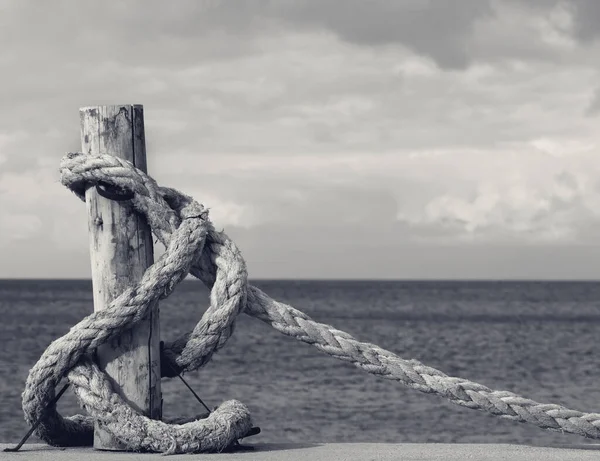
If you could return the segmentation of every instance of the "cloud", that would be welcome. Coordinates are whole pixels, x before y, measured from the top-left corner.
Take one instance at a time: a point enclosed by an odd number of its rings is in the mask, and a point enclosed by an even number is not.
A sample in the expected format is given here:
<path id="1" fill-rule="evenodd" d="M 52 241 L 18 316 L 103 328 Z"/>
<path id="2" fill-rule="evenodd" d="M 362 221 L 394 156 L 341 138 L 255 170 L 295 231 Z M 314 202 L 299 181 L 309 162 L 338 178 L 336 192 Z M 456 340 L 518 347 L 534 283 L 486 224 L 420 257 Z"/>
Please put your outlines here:
<path id="1" fill-rule="evenodd" d="M 3 163 L 7 161 L 9 157 L 12 158 L 16 156 L 15 149 L 23 143 L 28 137 L 28 135 L 26 131 L 22 129 L 16 131 L 10 132 L 4 132 L 0 131 L 0 163 Z"/>
<path id="2" fill-rule="evenodd" d="M 87 249 L 87 224 L 84 204 L 60 184 L 56 164 L 49 167 L 34 166 L 22 172 L 0 172 L 0 232 L 4 243 L 10 246 L 16 240 L 32 239 L 35 232 L 40 231 L 32 242 L 32 251 L 36 248 L 45 245 L 58 249 L 72 249 L 83 243 Z"/>
<path id="3" fill-rule="evenodd" d="M 480 187 L 471 199 L 449 195 L 440 196 L 428 203 L 424 211 L 424 221 L 428 224 L 456 230 L 460 237 L 474 239 L 485 237 L 495 237 L 495 241 L 504 234 L 511 234 L 531 243 L 539 243 L 547 241 L 569 241 L 575 236 L 576 230 L 571 219 L 577 210 L 577 191 L 564 184 L 558 185 L 559 176 L 554 190 L 540 191 L 516 181 L 507 188 L 500 189 L 494 185 Z M 573 177 L 564 173 L 569 182 L 574 181 Z"/>
<path id="4" fill-rule="evenodd" d="M 317 27 L 334 33 L 342 39 L 351 43 L 370 47 L 374 46 L 399 44 L 405 46 L 419 54 L 431 57 L 442 67 L 454 69 L 464 68 L 469 60 L 465 45 L 474 22 L 479 18 L 491 12 L 487 2 L 476 0 L 463 1 L 460 8 L 456 8 L 454 4 L 446 2 L 392 1 L 379 0 L 367 2 L 356 0 L 345 1 L 343 7 L 339 2 L 331 0 L 316 2 L 306 1 L 286 2 L 278 13 L 291 24 Z"/>
<path id="5" fill-rule="evenodd" d="M 474 63 L 486 62 L 500 58 L 541 59 L 569 59 L 568 53 L 575 50 L 578 41 L 589 45 L 599 34 L 600 8 L 595 0 L 532 0 L 464 0 L 459 2 L 391 1 L 384 0 L 365 2 L 357 0 L 345 1 L 343 9 L 336 0 L 316 2 L 300 1 L 283 2 L 275 13 L 285 19 L 291 27 L 304 26 L 318 28 L 335 34 L 347 42 L 369 47 L 394 46 L 404 46 L 418 54 L 432 59 L 443 69 L 463 69 Z"/>
<path id="6" fill-rule="evenodd" d="M 600 27 L 597 25 L 600 24 L 600 6 L 596 0 L 572 0 L 568 3 L 572 6 L 575 16 L 575 35 L 581 40 L 587 42 L 595 41 L 600 35 Z"/>
<path id="7" fill-rule="evenodd" d="M 519 242 L 531 244 L 554 242 L 579 244 L 584 243 L 597 243 L 598 239 L 585 230 L 591 226 L 600 225 L 600 189 L 596 186 L 600 172 L 596 164 L 597 146 L 571 145 L 542 139 L 531 142 L 533 150 L 498 153 L 495 160 L 487 159 L 489 166 L 463 170 L 463 188 L 451 187 L 452 192 L 445 192 L 427 200 L 423 207 L 414 209 L 410 213 L 400 209 L 397 218 L 418 228 L 437 228 L 441 241 L 486 242 Z"/>
<path id="8" fill-rule="evenodd" d="M 388 259 L 391 268 L 393 250 L 401 247 L 416 269 L 422 251 L 439 264 L 431 248 L 447 245 L 468 248 L 479 245 L 502 257 L 497 245 L 596 245 L 599 201 L 597 156 L 600 143 L 596 121 L 600 54 L 594 4 L 582 1 L 468 0 L 458 2 L 326 0 L 318 3 L 298 0 L 230 2 L 182 0 L 174 9 L 157 0 L 110 3 L 60 0 L 52 5 L 1 0 L 0 40 L 12 45 L 0 49 L 0 98 L 8 109 L 0 113 L 0 222 L 12 222 L 12 216 L 35 216 L 41 224 L 34 239 L 12 240 L 15 250 L 29 245 L 51 262 L 58 253 L 78 271 L 87 266 L 86 208 L 59 184 L 57 166 L 64 152 L 80 150 L 78 107 L 97 104 L 144 103 L 149 171 L 160 183 L 181 189 L 211 208 L 210 215 L 217 227 L 230 230 L 254 259 L 267 244 L 280 248 L 268 257 L 276 260 L 286 244 L 291 252 L 343 256 L 344 251 Z"/>
<path id="9" fill-rule="evenodd" d="M 36 236 L 42 225 L 41 221 L 36 215 L 22 214 L 18 214 L 16 213 L 7 215 L 3 213 L 2 219 L 0 221 L 0 246 L 6 247 L 19 240 L 26 241 Z"/>
<path id="10" fill-rule="evenodd" d="M 253 228 L 269 225 L 287 227 L 305 238 L 311 227 L 333 229 L 340 234 L 356 235 L 367 231 L 377 234 L 377 229 L 391 230 L 385 238 L 392 243 L 394 237 L 409 242 L 449 243 L 454 242 L 570 243 L 597 242 L 597 237 L 582 231 L 599 220 L 600 194 L 595 184 L 600 173 L 597 163 L 598 144 L 540 137 L 526 144 L 500 146 L 493 150 L 449 150 L 402 152 L 375 155 L 317 156 L 295 156 L 293 160 L 272 156 L 249 156 L 218 157 L 203 170 L 169 175 L 168 183 L 193 194 L 199 201 L 209 205 L 212 200 L 203 190 L 224 199 L 226 214 L 219 216 L 210 211 L 217 226 Z M 204 186 L 200 188 L 191 185 L 196 181 Z"/>
<path id="11" fill-rule="evenodd" d="M 591 101 L 585 111 L 585 115 L 589 117 L 593 117 L 597 115 L 600 111 L 600 86 L 595 92 L 593 96 L 592 97 Z"/>

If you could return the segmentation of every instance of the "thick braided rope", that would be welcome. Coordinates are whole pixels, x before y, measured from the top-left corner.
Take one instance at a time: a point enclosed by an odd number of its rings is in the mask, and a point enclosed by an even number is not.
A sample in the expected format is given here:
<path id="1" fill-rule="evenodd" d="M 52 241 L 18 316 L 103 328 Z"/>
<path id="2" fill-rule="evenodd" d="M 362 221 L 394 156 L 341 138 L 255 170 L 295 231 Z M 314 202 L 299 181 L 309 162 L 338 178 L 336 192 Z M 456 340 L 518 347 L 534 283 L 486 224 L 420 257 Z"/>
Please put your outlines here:
<path id="1" fill-rule="evenodd" d="M 472 409 L 485 411 L 497 416 L 515 421 L 530 423 L 547 430 L 571 433 L 590 438 L 600 439 L 600 414 L 577 411 L 555 404 L 542 404 L 508 391 L 500 391 L 492 390 L 485 386 L 465 379 L 449 376 L 416 360 L 405 360 L 392 353 L 373 344 L 358 341 L 350 335 L 331 326 L 313 321 L 310 317 L 288 305 L 275 301 L 257 288 L 250 286 L 246 313 L 269 324 L 282 333 L 312 345 L 318 349 L 338 359 L 349 362 L 371 374 L 398 381 L 421 392 L 435 394 L 445 397 L 451 402 Z"/>
<path id="2" fill-rule="evenodd" d="M 600 413 L 586 413 L 555 404 L 542 404 L 508 391 L 497 391 L 480 384 L 461 378 L 449 376 L 414 359 L 406 361 L 391 352 L 372 344 L 358 341 L 350 335 L 331 326 L 316 322 L 297 309 L 274 300 L 256 287 L 249 286 L 247 303 L 244 312 L 269 324 L 279 332 L 305 342 L 338 359 L 349 362 L 371 374 L 398 381 L 421 392 L 437 394 L 446 398 L 453 403 L 469 408 L 488 412 L 506 419 L 530 423 L 547 430 L 571 433 L 590 438 L 600 439 Z M 190 273 L 203 281 L 210 288 L 214 281 L 213 251 L 217 252 L 221 243 L 212 241 L 210 232 L 207 244 L 200 260 L 192 266 Z M 180 338 L 178 345 L 187 341 L 187 356 L 201 357 L 202 352 L 193 347 L 196 329 L 186 339 Z M 177 363 L 185 369 L 189 361 L 176 358 Z M 225 234 L 219 234 L 220 240 Z"/>
<path id="3" fill-rule="evenodd" d="M 98 346 L 121 334 L 144 318 L 149 308 L 155 301 L 168 295 L 187 274 L 202 250 L 207 234 L 213 228 L 207 220 L 207 213 L 200 204 L 181 194 L 171 198 L 170 190 L 158 190 L 153 181 L 149 181 L 145 196 L 138 191 L 137 209 L 159 228 L 167 222 L 177 229 L 170 233 L 165 254 L 147 270 L 137 286 L 126 290 L 105 310 L 91 314 L 72 328 L 67 334 L 53 342 L 30 371 L 23 396 L 23 407 L 26 419 L 31 425 L 35 419 L 42 417 L 42 421 L 36 432 L 44 440 L 53 445 L 89 445 L 93 435 L 93 420 L 80 415 L 63 419 L 53 407 L 44 413 L 43 409 L 53 397 L 56 386 L 65 374 L 75 387 L 82 406 L 113 435 L 132 450 L 147 450 L 171 453 L 219 451 L 246 434 L 252 426 L 246 406 L 236 401 L 225 402 L 205 419 L 170 425 L 150 419 L 131 410 L 113 391 L 109 383 L 88 358 Z M 213 297 L 218 306 L 215 310 L 218 315 L 231 319 L 223 334 L 230 333 L 233 327 L 233 319 L 246 303 L 246 272 L 243 260 L 230 251 L 223 271 L 216 263 L 215 280 L 226 280 L 220 286 L 226 287 L 227 299 L 223 299 L 224 294 L 216 290 Z M 209 358 L 219 344 L 220 338 L 208 332 L 203 341 L 203 354 Z M 80 183 L 74 182 L 73 190 L 82 197 L 84 192 Z M 172 198 L 170 207 L 164 200 Z"/>
<path id="4" fill-rule="evenodd" d="M 209 228 L 204 249 L 191 265 L 190 273 L 199 278 L 211 289 L 211 305 L 195 329 L 167 346 L 167 357 L 182 371 L 193 370 L 205 364 L 213 353 L 224 345 L 233 330 L 234 320 L 240 310 L 269 324 L 282 333 L 313 345 L 329 355 L 351 363 L 372 374 L 399 381 L 422 392 L 438 394 L 459 405 L 488 412 L 501 417 L 521 422 L 527 422 L 549 430 L 572 433 L 591 438 L 600 438 L 600 414 L 578 412 L 555 404 L 541 404 L 506 391 L 495 391 L 467 380 L 448 376 L 415 360 L 405 360 L 375 345 L 358 341 L 351 336 L 328 325 L 318 323 L 292 307 L 273 300 L 257 288 L 248 286 L 246 304 L 241 302 L 232 307 L 232 294 L 244 289 L 237 279 L 219 273 L 220 268 L 226 272 L 240 260 L 239 251 L 226 235 Z M 157 237 L 166 245 L 177 230 L 181 219 L 172 210 L 179 209 L 191 199 L 173 189 L 159 188 L 154 181 L 126 162 L 109 156 L 91 157 L 78 154 L 70 154 L 63 160 L 61 170 L 63 183 L 82 197 L 84 184 L 102 181 L 134 192 L 133 206 L 140 213 L 146 209 L 155 211 L 146 217 Z M 225 304 L 229 309 L 219 310 Z"/>
<path id="5" fill-rule="evenodd" d="M 528 422 L 549 430 L 572 433 L 591 438 L 600 438 L 600 413 L 584 413 L 553 404 L 542 404 L 507 391 L 494 391 L 482 385 L 460 378 L 450 377 L 435 369 L 426 366 L 415 360 L 405 360 L 375 345 L 358 341 L 351 336 L 328 325 L 317 323 L 301 312 L 291 307 L 273 300 L 257 288 L 249 286 L 245 312 L 266 322 L 282 333 L 313 345 L 324 352 L 337 358 L 352 363 L 370 373 L 399 381 L 410 387 L 426 393 L 436 393 L 459 405 L 488 412 L 501 417 L 521 422 Z M 214 261 L 220 247 L 230 241 L 222 234 L 215 235 L 209 232 L 205 249 L 199 261 L 192 265 L 191 274 L 201 279 L 207 286 L 212 287 L 215 280 Z M 189 343 L 181 338 L 177 344 L 187 343 L 188 357 L 201 357 L 203 353 L 192 346 L 197 333 L 197 328 L 188 335 Z M 189 358 L 184 362 L 179 355 L 176 359 L 178 365 L 185 369 L 191 362 Z M 172 351 L 177 355 L 181 346 Z"/>

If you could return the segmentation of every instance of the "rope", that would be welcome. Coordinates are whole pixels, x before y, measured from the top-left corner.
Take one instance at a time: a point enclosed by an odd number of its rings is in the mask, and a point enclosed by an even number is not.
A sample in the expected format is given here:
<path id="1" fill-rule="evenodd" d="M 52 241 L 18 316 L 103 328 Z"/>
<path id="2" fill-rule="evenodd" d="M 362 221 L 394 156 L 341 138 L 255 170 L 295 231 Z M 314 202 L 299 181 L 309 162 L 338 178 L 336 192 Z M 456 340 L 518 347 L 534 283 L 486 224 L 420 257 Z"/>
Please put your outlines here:
<path id="1" fill-rule="evenodd" d="M 162 357 L 176 373 L 193 371 L 207 364 L 214 353 L 223 347 L 233 332 L 237 315 L 243 312 L 268 324 L 281 333 L 312 345 L 335 358 L 351 363 L 371 374 L 398 381 L 421 392 L 439 395 L 460 406 L 487 412 L 506 419 L 533 424 L 547 430 L 576 434 L 589 438 L 600 439 L 600 414 L 576 411 L 554 404 L 542 404 L 507 391 L 497 391 L 467 380 L 449 376 L 416 360 L 406 360 L 373 344 L 358 341 L 349 334 L 318 322 L 292 307 L 274 300 L 257 288 L 247 284 L 246 266 L 237 247 L 224 233 L 215 231 L 203 206 L 174 189 L 161 187 L 151 178 L 126 161 L 109 155 L 94 156 L 72 153 L 61 159 L 61 182 L 83 200 L 86 187 L 100 183 L 134 194 L 131 203 L 135 211 L 145 216 L 154 233 L 168 250 L 145 273 L 137 285 L 126 290 L 104 310 L 93 313 L 74 326 L 67 334 L 53 342 L 30 371 L 23 394 L 23 411 L 29 424 L 42 417 L 36 434 L 49 444 L 59 446 L 90 445 L 93 439 L 93 421 L 97 422 L 132 451 L 147 450 L 171 454 L 178 453 L 221 451 L 248 432 L 252 425 L 248 409 L 237 400 L 226 401 L 205 419 L 196 419 L 177 424 L 152 420 L 132 410 L 112 389 L 105 376 L 93 362 L 91 354 L 99 346 L 139 322 L 155 300 L 167 297 L 188 273 L 202 280 L 211 290 L 209 307 L 193 330 L 174 341 L 165 343 Z M 53 408 L 43 413 L 43 409 L 54 396 L 56 386 L 64 376 L 73 384 L 81 405 L 91 416 L 78 415 L 64 418 Z"/>

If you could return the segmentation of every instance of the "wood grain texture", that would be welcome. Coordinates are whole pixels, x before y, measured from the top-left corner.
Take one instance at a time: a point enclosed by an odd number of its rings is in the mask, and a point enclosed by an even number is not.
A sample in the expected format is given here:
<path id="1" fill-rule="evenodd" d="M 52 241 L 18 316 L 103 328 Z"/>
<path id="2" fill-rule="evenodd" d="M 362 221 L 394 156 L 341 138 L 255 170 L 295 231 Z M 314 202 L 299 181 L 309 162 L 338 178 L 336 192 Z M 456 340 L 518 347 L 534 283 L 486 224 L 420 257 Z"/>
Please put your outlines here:
<path id="1" fill-rule="evenodd" d="M 146 269 L 153 263 L 153 244 L 151 232 L 145 219 L 136 215 L 128 201 L 120 202 L 109 200 L 99 195 L 94 186 L 86 189 L 94 304 L 95 311 L 104 309 L 129 286 L 138 282 Z M 97 349 L 97 363 L 108 375 L 114 388 L 133 408 L 153 419 L 161 419 L 161 413 L 159 309 L 157 302 L 146 319 L 126 334 Z M 89 155 L 109 154 L 129 160 L 138 168 L 146 172 L 146 160 L 143 109 L 141 105 L 117 105 L 80 108 L 82 151 Z M 94 448 L 105 450 L 125 450 L 124 446 L 96 424 L 94 438 Z"/>

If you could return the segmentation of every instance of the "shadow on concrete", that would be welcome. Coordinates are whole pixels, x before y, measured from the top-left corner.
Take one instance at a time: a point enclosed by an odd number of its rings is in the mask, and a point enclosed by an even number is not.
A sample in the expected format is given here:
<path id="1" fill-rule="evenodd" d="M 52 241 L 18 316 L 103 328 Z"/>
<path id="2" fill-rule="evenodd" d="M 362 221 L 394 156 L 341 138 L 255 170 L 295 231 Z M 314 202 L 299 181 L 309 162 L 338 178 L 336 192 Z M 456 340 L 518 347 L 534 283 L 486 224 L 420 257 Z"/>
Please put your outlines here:
<path id="1" fill-rule="evenodd" d="M 593 444 L 548 444 L 532 445 L 528 445 L 537 448 L 551 448 L 564 449 L 579 450 L 583 450 L 600 451 L 600 444 L 597 443 Z"/>
<path id="2" fill-rule="evenodd" d="M 242 444 L 254 447 L 254 452 L 280 451 L 284 451 L 300 449 L 312 448 L 317 447 L 324 444 L 318 443 L 263 443 L 247 444 L 243 443 Z"/>
<path id="3" fill-rule="evenodd" d="M 243 446 L 253 447 L 253 452 L 284 451 L 311 448 L 317 447 L 323 445 L 322 443 L 246 443 L 241 442 Z M 36 443 L 34 444 L 24 444 L 22 448 L 16 453 L 33 452 L 52 452 L 63 451 L 72 452 L 76 451 L 85 452 L 86 451 L 98 453 L 127 453 L 123 451 L 112 451 L 96 450 L 91 447 L 55 447 L 44 444 Z M 14 446 L 16 444 L 10 444 L 0 443 L 0 453 L 2 453 L 3 449 Z M 243 450 L 238 451 L 243 453 Z"/>

